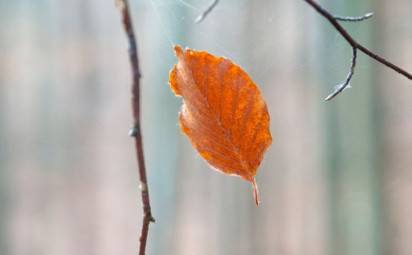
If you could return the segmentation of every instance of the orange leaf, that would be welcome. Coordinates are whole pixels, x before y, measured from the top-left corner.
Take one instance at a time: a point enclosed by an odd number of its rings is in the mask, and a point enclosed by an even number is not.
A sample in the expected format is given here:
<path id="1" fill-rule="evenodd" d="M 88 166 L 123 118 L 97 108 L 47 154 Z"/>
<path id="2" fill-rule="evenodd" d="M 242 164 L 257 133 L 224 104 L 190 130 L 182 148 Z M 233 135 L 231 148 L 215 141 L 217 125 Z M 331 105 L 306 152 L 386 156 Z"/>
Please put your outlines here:
<path id="1" fill-rule="evenodd" d="M 214 56 L 206 52 L 187 49 L 183 51 L 180 46 L 175 46 L 175 52 L 178 59 L 178 64 L 174 66 L 170 73 L 169 80 L 171 88 L 175 94 L 183 97 L 183 104 L 179 117 L 180 127 L 203 158 L 214 168 L 224 173 L 239 176 L 253 184 L 255 200 L 257 205 L 259 201 L 257 187 L 254 176 L 266 150 L 270 145 L 272 140 L 269 128 L 269 116 L 266 105 L 259 90 L 246 72 L 226 58 Z"/>

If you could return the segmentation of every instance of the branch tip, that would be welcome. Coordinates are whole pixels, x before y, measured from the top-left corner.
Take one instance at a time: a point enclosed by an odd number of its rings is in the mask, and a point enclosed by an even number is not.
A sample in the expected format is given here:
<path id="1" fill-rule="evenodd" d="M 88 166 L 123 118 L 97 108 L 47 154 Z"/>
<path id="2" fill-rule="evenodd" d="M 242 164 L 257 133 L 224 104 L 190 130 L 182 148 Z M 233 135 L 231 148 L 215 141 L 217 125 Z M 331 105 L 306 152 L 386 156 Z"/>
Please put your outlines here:
<path id="1" fill-rule="evenodd" d="M 206 9 L 196 18 L 194 22 L 197 24 L 203 21 L 212 10 L 216 7 L 219 2 L 219 0 L 213 0 L 210 5 L 209 5 L 207 9 Z"/>
<path id="2" fill-rule="evenodd" d="M 327 96 L 324 100 L 326 101 L 330 101 L 331 100 L 346 89 L 351 87 L 350 84 L 350 82 L 354 74 L 355 69 L 356 65 L 357 52 L 357 48 L 353 47 L 352 57 L 350 69 L 347 75 L 345 80 L 341 83 L 335 86 L 335 87 L 334 91 Z"/>
<path id="3" fill-rule="evenodd" d="M 334 16 L 335 20 L 347 22 L 357 22 L 366 20 L 372 17 L 374 14 L 372 11 L 361 16 Z"/>

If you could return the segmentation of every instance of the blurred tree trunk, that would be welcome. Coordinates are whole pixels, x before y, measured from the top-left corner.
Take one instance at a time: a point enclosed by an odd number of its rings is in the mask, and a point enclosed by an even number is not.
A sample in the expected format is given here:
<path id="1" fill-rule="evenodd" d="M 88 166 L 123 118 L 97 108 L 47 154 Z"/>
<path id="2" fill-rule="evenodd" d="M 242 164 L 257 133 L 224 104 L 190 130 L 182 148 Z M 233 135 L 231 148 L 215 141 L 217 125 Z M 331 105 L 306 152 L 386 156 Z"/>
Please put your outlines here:
<path id="1" fill-rule="evenodd" d="M 412 104 L 412 93 L 410 81 L 378 65 L 376 79 L 383 103 L 379 109 L 383 119 L 382 132 L 383 156 L 381 161 L 384 168 L 383 175 L 383 181 L 385 204 L 384 212 L 386 221 L 385 228 L 385 254 L 402 255 L 410 255 L 412 250 L 412 206 L 411 202 L 412 192 L 412 124 L 411 120 Z M 401 66 L 410 71 L 412 67 L 411 61 L 412 57 L 412 0 L 397 0 L 395 5 L 392 1 L 379 0 L 376 5 L 376 11 L 380 16 L 376 19 L 377 47 L 382 54 Z"/>
<path id="2" fill-rule="evenodd" d="M 10 216 L 11 207 L 10 198 L 10 174 L 8 165 L 9 163 L 9 159 L 11 156 L 9 150 L 10 146 L 10 142 L 8 138 L 9 129 L 8 120 L 6 97 L 6 87 L 1 85 L 0 86 L 0 155 L 0 226 L 0 250 L 2 253 L 7 254 L 10 252 L 9 248 L 9 237 L 8 233 L 9 227 L 8 223 L 9 223 L 8 219 Z M 0 8 L 0 14 L 1 16 L 5 15 L 7 8 Z M 0 76 L 0 84 L 5 84 L 7 80 Z M 0 38 L 5 38 L 4 32 L 0 27 Z M 0 40 L 0 50 L 3 49 L 3 45 L 6 41 Z M 0 62 L 0 67 L 3 71 L 4 69 L 2 65 L 6 63 Z M 4 57 L 3 53 L 0 55 Z"/>

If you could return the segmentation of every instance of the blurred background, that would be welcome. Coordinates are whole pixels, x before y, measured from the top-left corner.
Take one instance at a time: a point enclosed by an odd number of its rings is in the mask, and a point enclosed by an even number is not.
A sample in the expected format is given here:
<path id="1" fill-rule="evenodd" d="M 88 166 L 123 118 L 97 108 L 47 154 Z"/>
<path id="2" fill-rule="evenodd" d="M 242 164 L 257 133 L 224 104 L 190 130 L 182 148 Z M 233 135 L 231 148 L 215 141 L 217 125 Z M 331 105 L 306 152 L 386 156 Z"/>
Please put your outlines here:
<path id="1" fill-rule="evenodd" d="M 322 100 L 346 76 L 351 60 L 351 48 L 330 25 L 303 1 L 277 0 L 223 0 L 201 24 L 193 24 L 194 20 L 211 0 L 130 0 L 138 41 L 142 78 L 143 133 L 152 207 L 156 223 L 150 226 L 147 254 L 201 254 L 364 255 L 409 255 L 412 251 L 412 85 L 410 81 L 360 53 L 352 87 L 329 103 Z M 0 255 L 85 254 L 136 254 L 142 214 L 133 141 L 126 135 L 131 124 L 130 93 L 131 76 L 127 53 L 127 42 L 114 1 L 86 0 L 57 1 L 49 0 L 0 1 Z M 176 61 L 171 47 L 174 43 L 225 56 L 242 66 L 260 86 L 269 108 L 273 141 L 257 174 L 262 204 L 258 209 L 253 202 L 251 185 L 238 178 L 225 176 L 210 169 L 180 132 L 177 120 L 181 99 L 174 97 L 168 86 L 168 72 Z M 412 0 L 338 0 L 320 2 L 334 14 L 356 16 L 372 11 L 376 14 L 372 19 L 359 23 L 343 24 L 365 46 L 412 72 Z"/>

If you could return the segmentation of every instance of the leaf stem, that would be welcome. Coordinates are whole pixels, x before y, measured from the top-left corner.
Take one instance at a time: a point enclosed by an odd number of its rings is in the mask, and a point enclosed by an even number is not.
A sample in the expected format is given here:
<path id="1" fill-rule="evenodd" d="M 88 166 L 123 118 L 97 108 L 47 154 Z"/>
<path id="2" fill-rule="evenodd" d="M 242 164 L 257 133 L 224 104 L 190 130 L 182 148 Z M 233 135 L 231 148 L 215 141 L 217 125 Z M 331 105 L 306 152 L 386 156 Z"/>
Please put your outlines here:
<path id="1" fill-rule="evenodd" d="M 254 176 L 252 180 L 253 191 L 255 202 L 258 207 L 260 203 L 259 195 L 259 192 L 258 187 Z"/>

